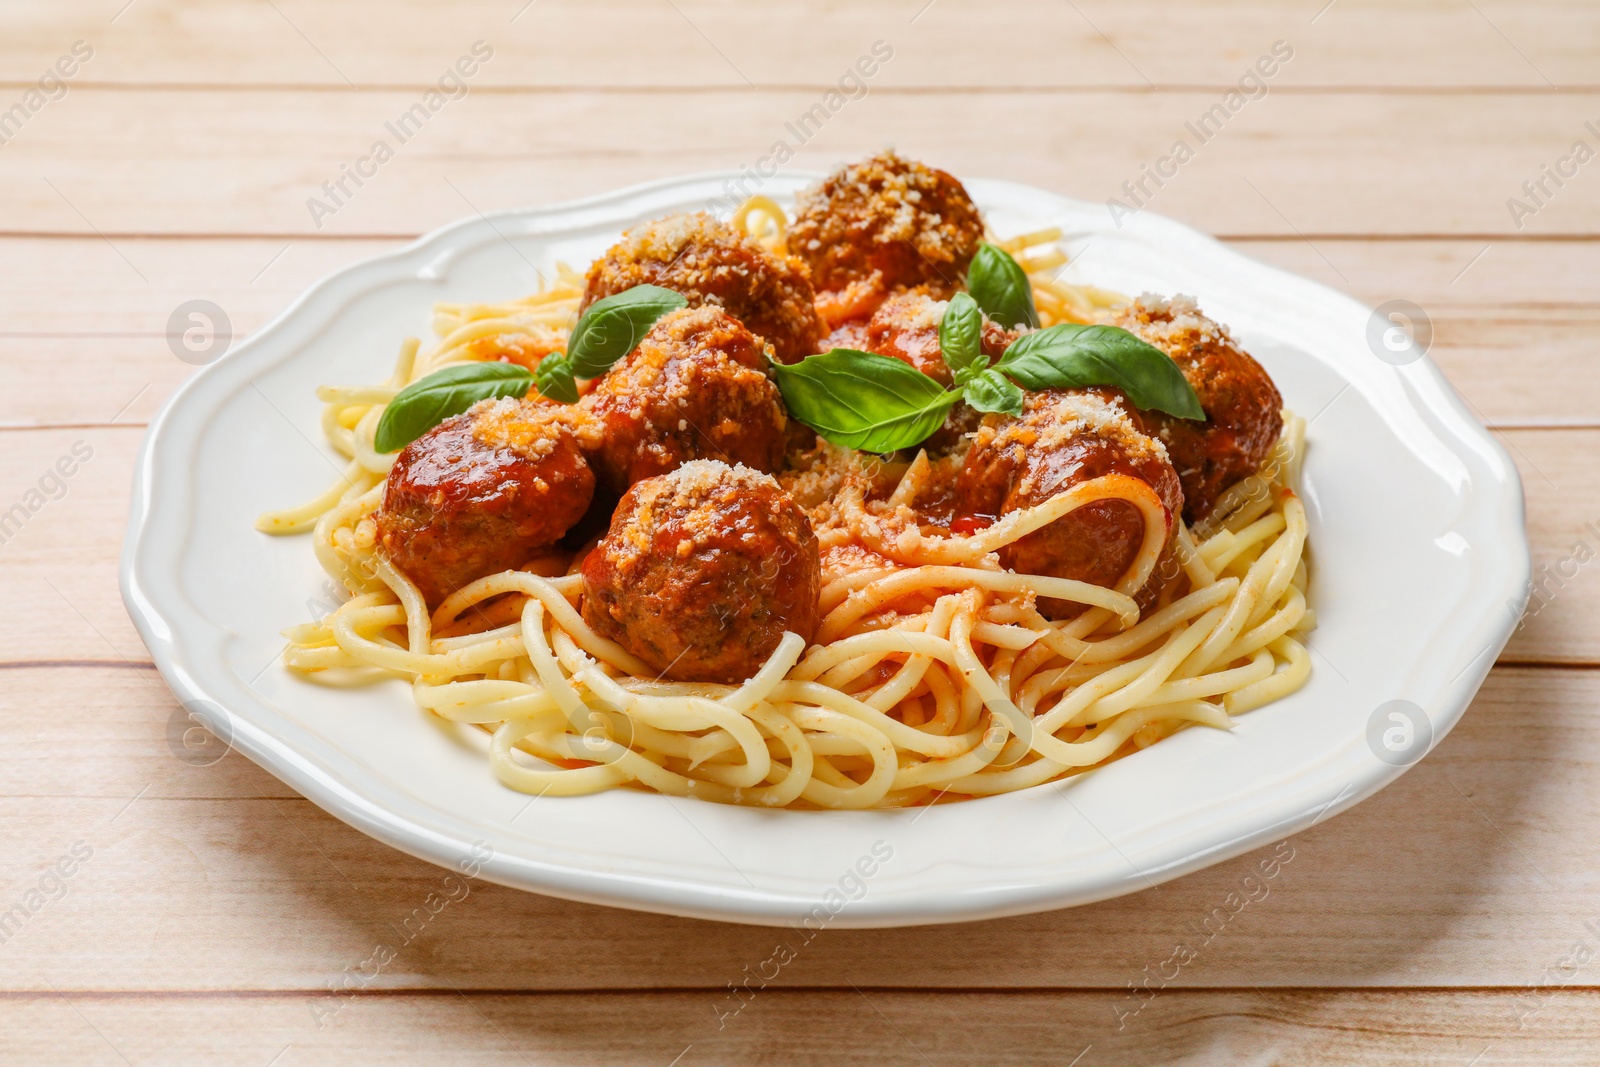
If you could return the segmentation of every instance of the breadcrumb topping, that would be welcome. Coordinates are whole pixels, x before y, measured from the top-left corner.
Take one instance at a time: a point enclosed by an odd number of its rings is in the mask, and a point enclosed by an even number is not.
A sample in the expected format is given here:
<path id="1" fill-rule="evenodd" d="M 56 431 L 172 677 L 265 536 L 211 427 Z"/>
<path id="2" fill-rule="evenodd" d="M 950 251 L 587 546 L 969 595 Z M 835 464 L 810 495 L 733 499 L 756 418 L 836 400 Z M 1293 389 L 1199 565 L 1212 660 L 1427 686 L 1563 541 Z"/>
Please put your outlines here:
<path id="1" fill-rule="evenodd" d="M 742 246 L 753 252 L 766 251 L 754 239 L 740 235 L 737 231 L 705 212 L 668 216 L 625 232 L 617 247 L 639 258 L 668 262 L 676 261 L 684 270 L 686 280 L 708 280 L 718 272 L 746 275 L 750 272 L 746 264 L 717 263 L 707 252 L 722 244 Z"/>
<path id="2" fill-rule="evenodd" d="M 1168 462 L 1168 452 L 1161 441 L 1141 431 L 1127 412 L 1119 395 L 1106 395 L 1099 392 L 1053 390 L 1028 394 L 1023 415 L 1014 419 L 987 417 L 975 436 L 975 446 L 1010 452 L 1019 470 L 1027 471 L 1018 486 L 1023 493 L 1035 492 L 1033 465 L 1024 462 L 1028 452 L 1048 453 L 1065 447 L 1072 439 L 1088 433 L 1118 446 L 1133 463 L 1153 459 Z"/>
<path id="3" fill-rule="evenodd" d="M 895 324 L 903 329 L 925 329 L 938 327 L 949 304 L 948 300 L 936 299 L 926 293 L 913 291 L 901 294 L 893 299 L 897 301 Z"/>
<path id="4" fill-rule="evenodd" d="M 533 370 L 545 356 L 565 349 L 569 332 L 566 328 L 557 329 L 542 323 L 531 322 L 520 325 L 517 332 L 482 337 L 463 346 L 475 359 L 513 363 Z"/>
<path id="5" fill-rule="evenodd" d="M 635 505 L 623 535 L 624 548 L 614 556 L 617 564 L 624 567 L 651 554 L 657 529 L 668 517 L 691 534 L 677 541 L 676 554 L 686 557 L 727 535 L 722 527 L 730 508 L 758 491 L 782 492 L 778 483 L 772 476 L 742 465 L 702 459 L 688 462 L 669 473 L 637 483 L 631 491 Z"/>
<path id="6" fill-rule="evenodd" d="M 741 464 L 728 464 L 722 461 L 701 459 L 688 462 L 664 477 L 663 484 L 651 488 L 657 498 L 669 488 L 672 492 L 672 504 L 677 507 L 686 507 L 717 494 L 762 488 L 776 489 L 780 487 L 774 477 Z"/>
<path id="7" fill-rule="evenodd" d="M 839 291 L 863 281 L 879 292 L 922 283 L 953 289 L 970 261 L 984 230 L 981 216 L 960 182 L 948 174 L 888 151 L 843 168 L 799 194 L 789 247 L 810 265 L 813 283 L 820 290 Z"/>
<path id="8" fill-rule="evenodd" d="M 958 220 L 945 218 L 938 210 L 937 200 L 945 195 L 941 176 L 947 181 L 949 177 L 921 163 L 905 159 L 892 149 L 850 166 L 801 193 L 796 207 L 803 213 L 819 205 L 818 200 L 841 198 L 872 202 L 878 223 L 869 239 L 882 245 L 908 241 L 929 258 L 950 262 L 961 256 L 963 242 Z"/>
<path id="9" fill-rule="evenodd" d="M 707 304 L 719 306 L 773 345 L 782 359 L 793 363 L 812 351 L 822 331 L 806 266 L 798 258 L 777 256 L 752 237 L 705 212 L 669 216 L 626 231 L 620 241 L 589 267 L 583 306 L 640 284 L 656 284 L 683 294 L 692 306 Z"/>
<path id="10" fill-rule="evenodd" d="M 819 438 L 814 448 L 789 455 L 786 468 L 777 475 L 781 487 L 802 507 L 812 511 L 814 521 L 822 521 L 823 517 L 816 509 L 826 510 L 847 482 L 859 482 L 864 495 L 870 496 L 887 492 L 893 487 L 893 479 L 887 474 L 887 465 L 876 456 L 837 446 Z"/>
<path id="11" fill-rule="evenodd" d="M 579 406 L 606 428 L 594 447 L 600 473 L 619 490 L 643 477 L 665 472 L 682 460 L 708 455 L 774 469 L 780 462 L 788 421 L 778 389 L 766 370 L 773 349 L 720 308 L 705 306 L 674 310 L 657 322 L 628 357 L 611 368 Z"/>
<path id="12" fill-rule="evenodd" d="M 489 447 L 507 449 L 531 461 L 543 459 L 554 451 L 563 436 L 576 432 L 581 415 L 576 408 L 508 397 L 481 400 L 470 409 L 473 436 Z"/>
<path id="13" fill-rule="evenodd" d="M 1233 343 L 1228 329 L 1201 313 L 1194 297 L 1180 294 L 1168 298 L 1145 292 L 1136 300 L 1122 309 L 1114 319 L 1114 324 L 1132 333 L 1176 358 L 1197 348 L 1216 343 Z"/>

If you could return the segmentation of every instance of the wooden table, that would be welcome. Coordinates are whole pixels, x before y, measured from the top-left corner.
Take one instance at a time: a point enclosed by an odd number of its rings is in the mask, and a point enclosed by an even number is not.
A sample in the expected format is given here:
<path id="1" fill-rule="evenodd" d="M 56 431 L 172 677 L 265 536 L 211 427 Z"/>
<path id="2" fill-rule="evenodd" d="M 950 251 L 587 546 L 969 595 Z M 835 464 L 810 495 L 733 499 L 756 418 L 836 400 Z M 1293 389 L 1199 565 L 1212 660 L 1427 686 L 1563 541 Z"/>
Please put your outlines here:
<path id="1" fill-rule="evenodd" d="M 0 545 L 0 908 L 32 908 L 0 944 L 0 1062 L 11 1063 L 933 1064 L 1600 1063 L 1600 566 L 1600 390 L 1592 339 L 1600 323 L 1600 162 L 1562 162 L 1577 140 L 1600 149 L 1600 9 L 1590 2 L 1473 0 L 1156 3 L 912 0 L 737 5 L 730 0 L 499 0 L 326 3 L 301 0 L 10 0 L 0 17 L 0 117 L 0 264 L 6 303 L 0 342 L 0 511 L 23 502 L 28 519 Z M 480 883 L 368 981 L 345 983 L 442 876 L 327 816 L 236 753 L 204 768 L 175 759 L 167 739 L 174 704 L 120 604 L 116 575 L 133 458 L 147 418 L 193 369 L 168 350 L 167 317 L 185 300 L 214 300 L 243 338 L 323 274 L 474 211 L 557 201 L 682 172 L 752 164 L 881 40 L 893 55 L 814 132 L 791 166 L 825 167 L 889 143 L 960 174 L 1007 177 L 1096 201 L 1118 194 L 1275 48 L 1293 52 L 1148 202 L 1256 256 L 1376 303 L 1402 297 L 1427 309 L 1435 358 L 1523 469 L 1539 597 L 1463 722 L 1428 759 L 1376 798 L 1291 840 L 1292 860 L 1178 979 L 1134 1014 L 1128 993 L 1260 858 L 1244 857 L 1131 897 L 1053 914 L 926 929 L 824 933 L 737 1017 L 717 1023 L 728 987 L 773 951 L 778 932 L 576 905 Z M 334 212 L 308 207 L 479 40 L 494 54 Z M 92 453 L 58 481 L 48 473 L 75 448 Z"/>

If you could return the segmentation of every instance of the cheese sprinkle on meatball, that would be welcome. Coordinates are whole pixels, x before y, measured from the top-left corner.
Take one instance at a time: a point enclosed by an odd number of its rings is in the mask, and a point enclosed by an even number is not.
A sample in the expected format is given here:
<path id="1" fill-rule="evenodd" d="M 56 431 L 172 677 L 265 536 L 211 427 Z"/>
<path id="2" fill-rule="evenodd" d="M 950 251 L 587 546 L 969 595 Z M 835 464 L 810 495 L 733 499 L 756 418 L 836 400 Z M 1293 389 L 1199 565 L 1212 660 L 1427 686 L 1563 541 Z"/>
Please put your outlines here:
<path id="1" fill-rule="evenodd" d="M 718 459 L 772 473 L 781 464 L 788 435 L 788 420 L 779 392 L 768 372 L 768 351 L 760 339 L 718 307 L 676 309 L 661 318 L 628 356 L 611 368 L 579 405 L 593 418 L 591 459 L 603 484 L 617 494 L 641 479 L 664 474 L 693 459 Z"/>
<path id="2" fill-rule="evenodd" d="M 830 329 L 847 320 L 868 317 L 892 291 L 923 285 L 935 296 L 948 297 L 958 290 L 984 231 L 980 213 L 960 182 L 947 173 L 888 151 L 836 172 L 799 196 L 788 238 L 789 252 L 810 267 L 811 280 L 818 293 L 818 307 Z"/>
<path id="3" fill-rule="evenodd" d="M 823 330 L 806 270 L 797 258 L 776 256 L 751 237 L 705 213 L 669 216 L 631 230 L 589 268 L 581 311 L 598 300 L 645 283 L 680 292 L 692 307 L 715 304 L 773 346 L 779 361 L 794 363 L 815 351 Z"/>

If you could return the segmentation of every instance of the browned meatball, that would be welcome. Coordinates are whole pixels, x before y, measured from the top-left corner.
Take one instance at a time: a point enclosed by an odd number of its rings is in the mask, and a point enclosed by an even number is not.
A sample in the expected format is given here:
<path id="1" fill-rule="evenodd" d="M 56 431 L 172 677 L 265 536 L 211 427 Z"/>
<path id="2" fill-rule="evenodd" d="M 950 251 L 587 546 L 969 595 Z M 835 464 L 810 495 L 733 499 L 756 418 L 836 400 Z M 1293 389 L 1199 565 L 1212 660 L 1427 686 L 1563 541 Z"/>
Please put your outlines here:
<path id="1" fill-rule="evenodd" d="M 693 461 L 666 475 L 637 482 L 620 501 L 608 533 L 583 562 L 583 619 L 597 632 L 615 641 L 663 675 L 674 680 L 737 683 L 757 672 L 788 630 L 809 641 L 817 625 L 820 578 L 819 544 L 805 511 L 768 475 L 715 461 Z"/>
<path id="2" fill-rule="evenodd" d="M 594 417 L 595 445 L 590 457 L 603 484 L 618 493 L 639 480 L 668 472 L 691 459 L 707 458 L 739 463 L 767 472 L 776 470 L 782 460 L 788 435 L 788 421 L 779 391 L 767 372 L 767 353 L 760 339 L 720 308 L 709 306 L 675 310 L 658 321 L 629 355 L 617 363 L 581 401 L 581 407 Z"/>
<path id="3" fill-rule="evenodd" d="M 403 448 L 390 471 L 376 519 L 377 542 L 388 559 L 417 585 L 431 607 L 475 579 L 523 564 L 536 551 L 555 542 L 584 514 L 594 491 L 594 477 L 579 446 L 574 427 L 580 413 L 570 407 L 504 398 L 483 401 L 427 432 Z"/>
<path id="4" fill-rule="evenodd" d="M 838 171 L 800 195 L 788 237 L 789 252 L 808 264 L 818 296 L 818 307 L 829 326 L 869 315 L 883 298 L 896 289 L 926 285 L 935 295 L 948 296 L 958 289 L 983 233 L 982 217 L 960 182 L 948 174 L 888 151 Z"/>
<path id="5" fill-rule="evenodd" d="M 814 351 L 823 330 L 806 270 L 797 258 L 776 256 L 751 237 L 705 213 L 673 215 L 631 230 L 589 268 L 583 306 L 641 284 L 652 284 L 681 293 L 691 306 L 718 305 L 771 345 L 780 361 L 793 364 Z"/>
<path id="6" fill-rule="evenodd" d="M 1166 300 L 1147 294 L 1120 312 L 1114 323 L 1171 355 L 1197 394 L 1207 418 L 1204 422 L 1182 419 L 1157 412 L 1143 413 L 1153 431 L 1164 443 L 1181 480 L 1186 505 L 1185 516 L 1191 523 L 1206 518 L 1224 489 L 1255 472 L 1270 453 L 1282 431 L 1282 398 L 1266 371 L 1234 342 L 1226 329 L 1200 313 L 1192 298 L 1181 296 Z"/>
<path id="7" fill-rule="evenodd" d="M 1144 481 L 1155 491 L 1168 513 L 1164 558 L 1174 550 L 1178 515 L 1183 501 L 1179 480 L 1161 444 L 1141 431 L 1137 415 L 1129 412 L 1119 390 L 1050 390 L 1028 393 L 1021 417 L 986 416 L 958 478 L 958 493 L 973 512 L 997 516 L 1031 507 L 1079 484 L 1107 474 L 1124 474 Z M 1113 588 L 1135 560 L 1144 535 L 1143 515 L 1126 502 L 1112 500 L 1090 503 L 1003 548 L 1000 561 L 1012 570 L 1074 579 Z M 1041 597 L 1039 610 L 1056 618 L 1076 613 L 1078 605 Z M 1137 595 L 1142 607 L 1149 607 L 1159 590 L 1161 566 Z"/>

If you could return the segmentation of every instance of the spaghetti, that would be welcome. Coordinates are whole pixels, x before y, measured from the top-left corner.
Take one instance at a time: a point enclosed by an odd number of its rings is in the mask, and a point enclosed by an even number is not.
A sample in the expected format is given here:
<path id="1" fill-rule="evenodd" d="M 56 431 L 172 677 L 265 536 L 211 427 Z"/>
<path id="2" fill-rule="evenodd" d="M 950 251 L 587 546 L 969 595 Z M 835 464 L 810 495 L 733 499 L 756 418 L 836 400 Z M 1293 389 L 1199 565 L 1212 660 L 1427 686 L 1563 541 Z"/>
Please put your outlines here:
<path id="1" fill-rule="evenodd" d="M 374 452 L 373 435 L 384 406 L 405 386 L 444 366 L 498 357 L 518 361 L 561 349 L 582 297 L 583 279 L 563 264 L 553 282 L 527 299 L 501 304 L 440 304 L 434 312 L 435 345 L 406 341 L 390 379 L 376 386 L 321 386 L 324 432 L 348 463 L 340 481 L 302 507 L 264 515 L 257 527 L 278 534 L 310 532 L 316 558 L 351 598 L 326 618 L 289 629 L 285 664 L 311 678 L 384 677 L 406 679 L 420 709 L 489 732 L 489 764 L 504 785 L 532 794 L 579 795 L 624 785 L 735 804 L 851 809 L 907 806 L 1008 792 L 1074 775 L 1154 743 L 1191 723 L 1227 729 L 1237 715 L 1297 690 L 1311 669 L 1300 635 L 1315 622 L 1307 604 L 1306 511 L 1294 490 L 1304 449 L 1305 422 L 1286 411 L 1282 437 L 1258 472 L 1227 489 L 1202 524 L 1178 527 L 1175 552 L 1163 560 L 1166 520 L 1160 499 L 1140 480 L 1115 473 L 1094 478 L 968 535 L 934 536 L 898 518 L 941 472 L 925 451 L 903 463 L 827 448 L 823 485 L 821 621 L 812 643 L 788 632 L 753 677 L 737 685 L 662 680 L 634 655 L 588 626 L 580 610 L 583 554 L 549 551 L 522 568 L 482 576 L 429 609 L 417 587 L 378 550 L 373 521 L 394 456 Z M 1089 504 L 1123 501 L 1143 515 L 1146 533 L 1130 568 L 1113 587 L 1002 569 L 998 551 Z M 1052 278 L 1066 259 L 1053 247 L 1060 231 L 1046 230 L 999 242 L 1027 270 L 1042 323 L 1103 321 L 1125 298 Z M 775 251 L 784 248 L 786 219 L 779 205 L 757 197 L 735 215 L 735 224 Z M 1163 564 L 1175 570 L 1142 615 L 1134 595 Z M 1075 617 L 1052 622 L 1039 611 L 1043 597 L 1084 606 Z"/>

